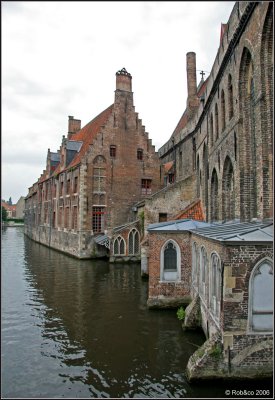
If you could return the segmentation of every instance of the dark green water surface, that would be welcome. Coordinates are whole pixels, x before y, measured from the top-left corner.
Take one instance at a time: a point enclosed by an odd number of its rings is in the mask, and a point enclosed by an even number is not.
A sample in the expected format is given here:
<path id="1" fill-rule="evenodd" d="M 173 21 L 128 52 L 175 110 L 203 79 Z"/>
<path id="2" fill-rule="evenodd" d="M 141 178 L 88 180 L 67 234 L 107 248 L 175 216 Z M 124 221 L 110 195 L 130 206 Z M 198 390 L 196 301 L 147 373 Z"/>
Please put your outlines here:
<path id="1" fill-rule="evenodd" d="M 38 244 L 25 237 L 22 228 L 10 227 L 2 229 L 2 360 L 1 364 L 2 398 L 177 398 L 231 397 L 225 394 L 225 390 L 237 388 L 233 383 L 204 384 L 190 385 L 186 380 L 184 372 L 189 357 L 205 339 L 201 332 L 183 332 L 174 310 L 158 311 L 148 310 L 146 304 L 148 293 L 148 282 L 140 278 L 140 264 L 110 264 L 106 261 L 77 260 Z M 242 383 L 241 389 L 254 390 L 252 383 Z M 270 389 L 270 383 L 262 384 L 262 389 Z"/>

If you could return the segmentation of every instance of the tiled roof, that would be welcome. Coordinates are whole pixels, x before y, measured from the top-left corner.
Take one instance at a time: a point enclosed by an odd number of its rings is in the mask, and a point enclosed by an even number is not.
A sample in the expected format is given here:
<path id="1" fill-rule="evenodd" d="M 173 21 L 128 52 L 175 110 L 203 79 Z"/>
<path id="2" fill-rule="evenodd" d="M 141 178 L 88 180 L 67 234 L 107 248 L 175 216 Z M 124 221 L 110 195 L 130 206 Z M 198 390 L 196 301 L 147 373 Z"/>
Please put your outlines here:
<path id="1" fill-rule="evenodd" d="M 1 202 L 1 207 L 4 207 L 6 210 L 11 211 L 16 211 L 16 205 L 10 205 L 9 203 L 5 202 Z"/>
<path id="2" fill-rule="evenodd" d="M 173 136 L 178 134 L 187 124 L 188 120 L 187 111 L 185 110 L 178 123 L 172 135 Z"/>
<path id="3" fill-rule="evenodd" d="M 89 148 L 89 146 L 92 142 L 95 137 L 99 132 L 101 128 L 107 121 L 113 110 L 113 104 L 110 106 L 101 113 L 91 121 L 78 132 L 74 134 L 73 139 L 76 141 L 82 141 L 83 144 L 80 150 L 69 165 L 68 168 L 75 166 L 80 163 L 81 159 L 85 154 Z"/>
<path id="4" fill-rule="evenodd" d="M 203 212 L 201 204 L 201 200 L 200 199 L 193 202 L 183 210 L 174 217 L 176 220 L 189 218 L 194 220 L 201 221 L 205 221 L 205 217 Z"/>
<path id="5" fill-rule="evenodd" d="M 200 84 L 202 85 L 199 85 L 197 93 L 198 97 L 201 97 L 203 94 L 205 92 L 209 77 L 204 81 L 202 81 L 204 82 Z"/>
<path id="6" fill-rule="evenodd" d="M 113 104 L 107 108 L 86 125 L 79 131 L 73 135 L 73 140 L 69 140 L 67 144 L 67 148 L 70 149 L 79 150 L 71 162 L 67 167 L 62 169 L 61 163 L 59 163 L 53 173 L 56 175 L 63 171 L 67 169 L 75 166 L 80 163 L 81 159 L 85 154 L 96 135 L 99 133 L 100 129 L 107 121 L 113 110 Z M 47 179 L 47 175 L 45 171 L 38 180 L 39 184 Z"/>
<path id="7" fill-rule="evenodd" d="M 221 46 L 223 36 L 226 30 L 227 26 L 227 24 L 225 23 L 221 23 L 220 38 L 220 44 Z"/>
<path id="8" fill-rule="evenodd" d="M 169 161 L 171 162 L 168 162 L 164 164 L 163 163 L 164 171 L 167 173 L 170 171 L 174 164 L 174 161 Z"/>

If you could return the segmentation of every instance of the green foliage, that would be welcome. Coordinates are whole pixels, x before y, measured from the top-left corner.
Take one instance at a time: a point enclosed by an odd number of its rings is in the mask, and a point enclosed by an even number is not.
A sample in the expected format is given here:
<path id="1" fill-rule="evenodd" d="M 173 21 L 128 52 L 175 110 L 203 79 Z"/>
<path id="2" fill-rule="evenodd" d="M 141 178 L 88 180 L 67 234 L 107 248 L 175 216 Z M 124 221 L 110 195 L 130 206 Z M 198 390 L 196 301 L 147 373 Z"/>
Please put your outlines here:
<path id="1" fill-rule="evenodd" d="M 24 223 L 24 219 L 16 218 L 8 218 L 7 221 L 10 222 L 20 223 Z"/>
<path id="2" fill-rule="evenodd" d="M 138 215 L 140 220 L 141 230 L 143 233 L 144 231 L 144 217 L 145 219 L 144 215 L 144 211 L 141 211 Z"/>
<path id="3" fill-rule="evenodd" d="M 8 214 L 6 209 L 3 207 L 1 207 L 1 219 L 2 221 L 6 221 L 7 219 Z"/>
<path id="4" fill-rule="evenodd" d="M 184 321 L 185 317 L 185 311 L 183 307 L 181 306 L 177 311 L 177 316 L 180 321 Z"/>
<path id="5" fill-rule="evenodd" d="M 220 345 L 218 344 L 217 344 L 210 350 L 212 351 L 208 354 L 212 357 L 218 358 L 220 357 L 222 353 L 222 349 Z"/>

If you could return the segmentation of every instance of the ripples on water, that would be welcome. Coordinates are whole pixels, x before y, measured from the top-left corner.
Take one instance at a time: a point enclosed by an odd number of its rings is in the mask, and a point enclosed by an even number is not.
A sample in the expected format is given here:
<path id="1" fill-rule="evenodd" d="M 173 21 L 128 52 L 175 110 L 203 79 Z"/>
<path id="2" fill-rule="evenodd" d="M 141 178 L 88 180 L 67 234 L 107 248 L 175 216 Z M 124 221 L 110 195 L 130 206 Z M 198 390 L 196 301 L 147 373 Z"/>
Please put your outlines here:
<path id="1" fill-rule="evenodd" d="M 2 397 L 23 398 L 106 398 L 110 397 L 125 398 L 157 398 L 220 397 L 224 392 L 224 388 L 205 388 L 189 385 L 185 378 L 184 371 L 189 357 L 205 339 L 201 333 L 184 333 L 176 316 L 175 310 L 149 311 L 146 306 L 148 283 L 140 278 L 140 266 L 136 264 L 112 265 L 105 261 L 77 260 L 38 244 L 23 236 L 23 228 L 5 228 L 2 235 Z"/>

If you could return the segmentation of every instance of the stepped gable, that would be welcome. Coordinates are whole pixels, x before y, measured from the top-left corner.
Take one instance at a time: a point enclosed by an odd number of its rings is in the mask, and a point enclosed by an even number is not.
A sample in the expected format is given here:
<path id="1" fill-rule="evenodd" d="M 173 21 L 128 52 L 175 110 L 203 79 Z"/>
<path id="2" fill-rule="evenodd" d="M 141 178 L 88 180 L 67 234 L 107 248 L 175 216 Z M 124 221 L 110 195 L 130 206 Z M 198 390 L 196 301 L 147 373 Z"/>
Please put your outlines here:
<path id="1" fill-rule="evenodd" d="M 196 200 L 193 202 L 173 218 L 173 219 L 177 220 L 186 219 L 191 219 L 199 221 L 205 221 L 205 216 L 203 212 L 201 204 L 201 200 L 199 199 L 200 200 Z"/>
<path id="2" fill-rule="evenodd" d="M 113 110 L 113 104 L 112 104 L 80 130 L 79 132 L 74 134 L 73 141 L 82 141 L 83 143 L 80 150 L 76 155 L 67 168 L 73 167 L 80 163 L 81 159 L 85 154 L 88 150 L 90 144 L 92 144 L 93 140 L 99 132 L 101 128 L 107 121 Z"/>

